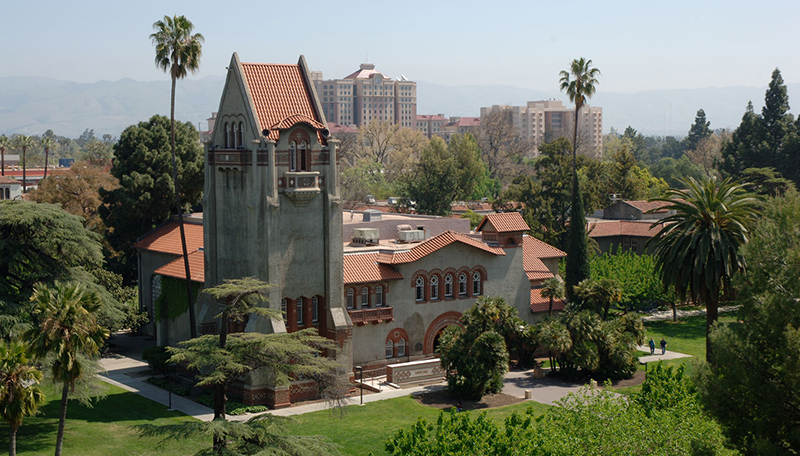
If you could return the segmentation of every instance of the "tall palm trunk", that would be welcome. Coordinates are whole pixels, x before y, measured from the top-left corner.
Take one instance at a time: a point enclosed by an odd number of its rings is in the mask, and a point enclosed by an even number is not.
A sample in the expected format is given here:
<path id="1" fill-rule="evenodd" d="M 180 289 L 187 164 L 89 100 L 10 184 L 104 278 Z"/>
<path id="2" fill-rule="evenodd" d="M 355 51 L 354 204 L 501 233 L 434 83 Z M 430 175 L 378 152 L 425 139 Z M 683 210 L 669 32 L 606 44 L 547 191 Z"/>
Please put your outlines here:
<path id="1" fill-rule="evenodd" d="M 23 145 L 22 151 L 23 149 L 23 182 L 22 180 L 23 191 L 22 189 L 23 194 L 26 193 L 27 184 L 26 175 L 26 169 L 27 165 L 26 154 L 27 147 Z"/>
<path id="2" fill-rule="evenodd" d="M 69 382 L 64 382 L 62 389 L 62 396 L 60 406 L 60 411 L 59 424 L 57 434 L 57 439 L 55 452 L 55 456 L 61 456 L 62 454 L 66 416 L 67 406 L 68 402 L 69 386 Z"/>
<path id="3" fill-rule="evenodd" d="M 551 317 L 552 315 L 554 301 L 554 298 L 551 296 L 549 299 L 549 311 L 548 313 Z"/>
<path id="4" fill-rule="evenodd" d="M 573 146 L 573 168 L 574 172 L 577 172 L 577 140 L 578 126 L 580 103 L 576 100 L 575 107 L 575 119 L 574 123 Z"/>
<path id="5" fill-rule="evenodd" d="M 16 456 L 16 435 L 17 431 L 16 427 L 12 425 L 13 426 L 9 426 L 9 455 L 12 456 Z"/>
<path id="6" fill-rule="evenodd" d="M 46 179 L 47 177 L 48 162 L 49 154 L 49 147 L 46 147 L 45 150 L 45 155 L 44 174 L 43 179 Z"/>
<path id="7" fill-rule="evenodd" d="M 173 176 L 176 210 L 178 217 L 179 228 L 185 269 L 188 300 L 189 304 L 190 334 L 191 338 L 197 338 L 197 331 L 195 318 L 194 299 L 192 291 L 192 281 L 190 271 L 187 248 L 179 186 L 177 170 L 176 150 L 175 141 L 175 123 L 174 116 L 175 98 L 176 78 L 173 74 L 171 89 L 171 108 L 170 112 L 171 130 L 171 145 L 173 172 Z"/>
<path id="8" fill-rule="evenodd" d="M 4 161 L 5 149 L 4 147 L 0 147 L 0 175 L 5 176 L 5 166 Z"/>
<path id="9" fill-rule="evenodd" d="M 712 327 L 718 319 L 718 301 L 719 292 L 715 293 L 709 290 L 703 290 L 702 294 L 706 305 L 707 316 L 706 327 L 706 361 L 711 363 L 712 355 L 712 349 L 709 335 Z"/>

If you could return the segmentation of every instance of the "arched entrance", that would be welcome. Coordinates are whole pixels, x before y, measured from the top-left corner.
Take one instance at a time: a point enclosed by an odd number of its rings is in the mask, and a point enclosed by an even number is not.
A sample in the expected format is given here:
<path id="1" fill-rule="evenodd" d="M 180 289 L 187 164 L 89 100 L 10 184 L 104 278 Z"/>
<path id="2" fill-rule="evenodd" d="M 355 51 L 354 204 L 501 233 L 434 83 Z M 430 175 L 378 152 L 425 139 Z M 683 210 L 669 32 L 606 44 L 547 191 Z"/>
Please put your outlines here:
<path id="1" fill-rule="evenodd" d="M 437 346 L 439 337 L 445 328 L 452 325 L 463 327 L 460 321 L 462 314 L 456 311 L 451 311 L 439 315 L 429 326 L 426 332 L 424 342 L 423 353 L 426 355 L 433 355 Z"/>

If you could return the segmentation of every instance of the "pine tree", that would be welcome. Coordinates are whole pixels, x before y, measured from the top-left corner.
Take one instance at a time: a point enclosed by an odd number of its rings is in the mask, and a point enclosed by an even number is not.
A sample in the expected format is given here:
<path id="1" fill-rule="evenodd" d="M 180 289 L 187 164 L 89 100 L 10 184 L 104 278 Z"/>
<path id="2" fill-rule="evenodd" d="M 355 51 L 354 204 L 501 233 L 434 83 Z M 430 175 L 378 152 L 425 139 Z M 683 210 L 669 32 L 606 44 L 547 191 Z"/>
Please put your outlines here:
<path id="1" fill-rule="evenodd" d="M 706 116 L 703 109 L 699 109 L 696 114 L 696 117 L 694 122 L 690 128 L 689 132 L 685 141 L 685 150 L 695 150 L 701 140 L 713 134 L 712 130 L 709 128 L 710 122 L 706 120 Z"/>
<path id="2" fill-rule="evenodd" d="M 765 96 L 765 105 L 762 110 L 762 119 L 766 134 L 765 139 L 773 151 L 777 151 L 780 148 L 782 140 L 793 121 L 793 116 L 788 113 L 789 109 L 788 95 L 787 88 L 777 67 L 772 74 L 772 78 Z"/>

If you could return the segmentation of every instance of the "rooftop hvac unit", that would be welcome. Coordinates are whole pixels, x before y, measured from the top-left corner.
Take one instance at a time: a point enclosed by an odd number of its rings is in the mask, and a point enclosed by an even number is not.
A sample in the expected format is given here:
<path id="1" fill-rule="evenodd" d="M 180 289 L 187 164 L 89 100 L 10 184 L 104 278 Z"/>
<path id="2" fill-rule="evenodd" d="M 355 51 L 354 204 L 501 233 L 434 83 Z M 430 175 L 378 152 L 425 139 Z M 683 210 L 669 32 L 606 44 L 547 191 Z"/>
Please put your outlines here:
<path id="1" fill-rule="evenodd" d="M 382 212 L 378 210 L 373 209 L 369 209 L 364 211 L 363 210 L 362 221 L 366 222 L 377 221 L 382 221 Z"/>
<path id="2" fill-rule="evenodd" d="M 375 228 L 355 228 L 353 231 L 353 242 L 355 243 L 367 245 L 377 245 L 380 238 L 379 229 Z"/>
<path id="3" fill-rule="evenodd" d="M 425 240 L 425 232 L 422 230 L 406 230 L 398 232 L 398 240 L 401 242 L 417 242 Z"/>

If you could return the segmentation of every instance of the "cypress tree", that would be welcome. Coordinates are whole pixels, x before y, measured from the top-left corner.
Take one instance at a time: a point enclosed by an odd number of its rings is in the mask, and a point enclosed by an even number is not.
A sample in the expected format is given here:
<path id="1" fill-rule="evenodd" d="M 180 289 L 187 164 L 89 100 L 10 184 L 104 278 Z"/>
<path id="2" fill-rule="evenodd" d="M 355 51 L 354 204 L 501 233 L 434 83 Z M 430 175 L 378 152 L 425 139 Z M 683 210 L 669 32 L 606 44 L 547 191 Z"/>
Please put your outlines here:
<path id="1" fill-rule="evenodd" d="M 573 171 L 573 185 L 571 211 L 569 228 L 567 236 L 567 253 L 565 286 L 566 284 L 566 294 L 568 301 L 572 301 L 574 294 L 573 287 L 583 280 L 589 277 L 590 269 L 588 258 L 588 243 L 586 233 L 586 222 L 582 198 L 579 186 L 579 182 L 577 172 Z"/>

